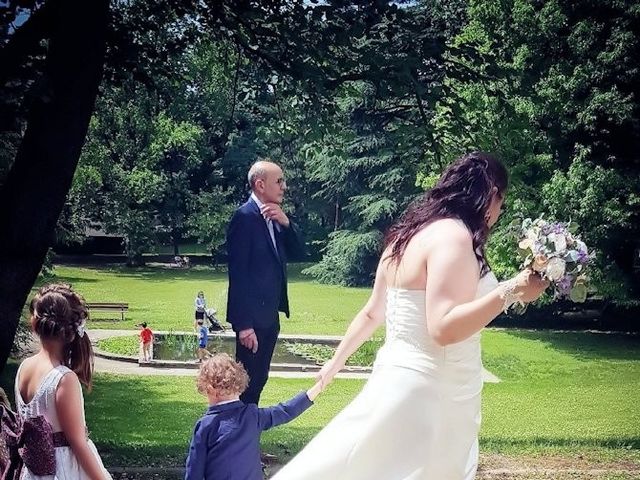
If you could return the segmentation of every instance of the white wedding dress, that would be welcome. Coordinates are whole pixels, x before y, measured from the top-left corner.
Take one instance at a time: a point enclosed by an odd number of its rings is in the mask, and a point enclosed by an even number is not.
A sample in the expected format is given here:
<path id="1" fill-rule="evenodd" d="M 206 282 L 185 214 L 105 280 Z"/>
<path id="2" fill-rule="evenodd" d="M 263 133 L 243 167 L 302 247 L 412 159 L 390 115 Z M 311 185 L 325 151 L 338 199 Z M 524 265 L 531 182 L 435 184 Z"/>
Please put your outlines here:
<path id="1" fill-rule="evenodd" d="M 65 366 L 59 366 L 52 369 L 45 375 L 30 402 L 24 402 L 20 393 L 19 384 L 21 365 L 16 375 L 15 386 L 15 397 L 18 413 L 23 418 L 42 416 L 51 424 L 53 432 L 60 432 L 61 428 L 56 409 L 55 402 L 56 391 L 59 383 L 63 376 L 71 370 Z M 22 470 L 20 480 L 89 480 L 90 478 L 84 471 L 77 460 L 70 446 L 55 448 L 56 472 L 54 476 L 41 476 L 35 475 L 25 466 Z M 105 480 L 112 478 L 103 465 L 99 455 L 92 441 L 88 439 L 88 445 L 102 469 Z M 82 400 L 82 409 L 80 413 L 84 423 L 84 401 L 81 386 L 77 384 Z"/>
<path id="2" fill-rule="evenodd" d="M 475 477 L 478 461 L 478 436 L 481 414 L 482 366 L 479 333 L 461 342 L 443 347 L 435 343 L 427 332 L 424 291 L 389 288 L 386 294 L 386 340 L 377 355 L 372 374 L 360 394 L 340 413 L 295 457 L 274 476 L 272 480 L 470 480 Z M 499 284 L 494 275 L 490 273 L 480 279 L 476 298 L 485 295 Z"/>

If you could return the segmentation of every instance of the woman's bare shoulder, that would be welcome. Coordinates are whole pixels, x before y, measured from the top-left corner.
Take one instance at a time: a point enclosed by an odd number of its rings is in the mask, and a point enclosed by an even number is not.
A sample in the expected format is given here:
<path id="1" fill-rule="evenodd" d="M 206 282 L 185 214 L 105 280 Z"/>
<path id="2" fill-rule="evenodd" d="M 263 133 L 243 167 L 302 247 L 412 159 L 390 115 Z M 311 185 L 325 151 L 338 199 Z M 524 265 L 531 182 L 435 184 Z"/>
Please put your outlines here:
<path id="1" fill-rule="evenodd" d="M 457 245 L 465 247 L 471 246 L 473 241 L 471 233 L 464 223 L 460 219 L 446 218 L 435 221 L 424 228 L 416 235 L 420 243 L 427 245 L 447 244 L 453 246 Z"/>

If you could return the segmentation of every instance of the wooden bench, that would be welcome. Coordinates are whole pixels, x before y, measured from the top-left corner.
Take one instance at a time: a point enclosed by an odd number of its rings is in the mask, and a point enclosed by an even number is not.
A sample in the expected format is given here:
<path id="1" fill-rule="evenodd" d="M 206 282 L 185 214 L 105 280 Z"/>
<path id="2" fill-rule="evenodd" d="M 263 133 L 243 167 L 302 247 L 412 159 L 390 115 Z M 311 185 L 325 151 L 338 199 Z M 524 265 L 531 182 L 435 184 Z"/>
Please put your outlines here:
<path id="1" fill-rule="evenodd" d="M 88 303 L 86 304 L 89 310 L 98 311 L 109 311 L 111 312 L 116 311 L 120 311 L 122 321 L 126 320 L 125 319 L 125 312 L 128 311 L 129 307 L 128 303 L 110 303 L 105 302 L 101 303 Z"/>

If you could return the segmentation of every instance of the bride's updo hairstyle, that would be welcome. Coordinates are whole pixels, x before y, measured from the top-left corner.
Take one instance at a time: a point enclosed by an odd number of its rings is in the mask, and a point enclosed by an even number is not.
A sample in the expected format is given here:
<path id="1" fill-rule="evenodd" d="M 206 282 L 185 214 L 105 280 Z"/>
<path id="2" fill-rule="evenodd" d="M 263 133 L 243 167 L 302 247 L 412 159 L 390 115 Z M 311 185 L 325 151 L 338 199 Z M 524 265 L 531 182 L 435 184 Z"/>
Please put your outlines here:
<path id="1" fill-rule="evenodd" d="M 40 288 L 30 303 L 31 325 L 33 330 L 43 342 L 50 341 L 58 341 L 63 345 L 64 365 L 75 372 L 81 383 L 91 388 L 93 369 L 93 352 L 91 343 L 85 331 L 85 324 L 88 317 L 88 310 L 84 300 L 67 284 L 49 284 Z"/>
<path id="2" fill-rule="evenodd" d="M 411 238 L 423 228 L 436 220 L 451 218 L 462 220 L 472 233 L 474 251 L 481 265 L 481 275 L 486 274 L 489 270 L 485 257 L 485 245 L 489 231 L 486 216 L 493 197 L 493 188 L 497 187 L 497 194 L 503 198 L 508 185 L 508 173 L 503 164 L 490 154 L 482 152 L 471 152 L 459 158 L 445 170 L 434 187 L 426 192 L 409 206 L 398 222 L 389 229 L 385 237 L 385 247 L 391 246 L 389 257 L 392 262 L 399 263 Z"/>

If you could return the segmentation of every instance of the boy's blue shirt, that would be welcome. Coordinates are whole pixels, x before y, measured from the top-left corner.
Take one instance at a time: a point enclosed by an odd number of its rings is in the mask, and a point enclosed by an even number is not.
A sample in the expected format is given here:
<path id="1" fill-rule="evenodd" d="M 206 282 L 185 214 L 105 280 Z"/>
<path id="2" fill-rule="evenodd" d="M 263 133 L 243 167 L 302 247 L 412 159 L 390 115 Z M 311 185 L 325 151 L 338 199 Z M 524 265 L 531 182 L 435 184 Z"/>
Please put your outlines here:
<path id="1" fill-rule="evenodd" d="M 190 446 L 186 466 L 185 480 L 264 480 L 260 462 L 260 435 L 262 431 L 291 421 L 307 409 L 313 404 L 304 391 L 289 400 L 272 407 L 259 408 L 254 404 L 245 404 L 240 400 L 220 405 L 209 407 L 206 413 L 196 424 Z"/>
<path id="2" fill-rule="evenodd" d="M 203 325 L 199 327 L 199 346 L 202 348 L 206 348 L 207 344 L 208 335 L 207 328 Z"/>

